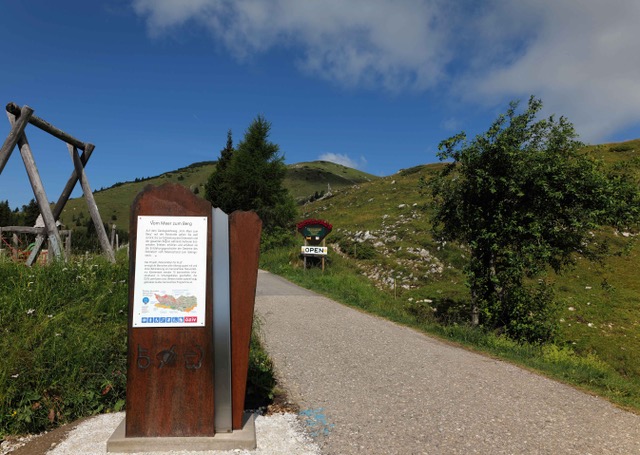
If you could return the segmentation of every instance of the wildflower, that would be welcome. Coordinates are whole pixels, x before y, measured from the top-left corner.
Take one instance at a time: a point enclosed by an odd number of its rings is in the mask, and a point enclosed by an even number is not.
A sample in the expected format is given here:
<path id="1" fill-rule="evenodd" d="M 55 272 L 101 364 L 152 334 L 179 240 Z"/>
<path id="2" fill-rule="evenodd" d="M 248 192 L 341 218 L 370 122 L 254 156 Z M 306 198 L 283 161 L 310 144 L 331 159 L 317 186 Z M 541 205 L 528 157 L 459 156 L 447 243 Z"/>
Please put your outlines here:
<path id="1" fill-rule="evenodd" d="M 31 308 L 27 310 L 26 314 L 29 315 L 33 314 L 35 311 L 35 309 Z"/>
<path id="2" fill-rule="evenodd" d="M 593 325 L 595 324 L 591 323 L 586 324 L 588 325 L 588 327 L 592 328 L 595 326 Z"/>
<path id="3" fill-rule="evenodd" d="M 575 308 L 571 306 L 572 307 L 568 307 L 568 310 L 571 311 L 575 311 Z"/>
<path id="4" fill-rule="evenodd" d="M 12 377 L 10 378 L 14 378 L 14 379 L 19 377 L 19 374 L 15 374 L 10 376 Z"/>

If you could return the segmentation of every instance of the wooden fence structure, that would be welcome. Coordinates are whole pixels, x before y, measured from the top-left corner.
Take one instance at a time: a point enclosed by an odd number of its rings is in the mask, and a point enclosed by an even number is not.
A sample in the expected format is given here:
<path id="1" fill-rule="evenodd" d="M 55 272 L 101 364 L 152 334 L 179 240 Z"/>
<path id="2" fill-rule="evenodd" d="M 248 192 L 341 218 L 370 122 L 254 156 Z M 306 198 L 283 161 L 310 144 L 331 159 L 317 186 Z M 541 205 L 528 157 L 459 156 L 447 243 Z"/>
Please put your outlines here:
<path id="1" fill-rule="evenodd" d="M 44 222 L 45 228 L 35 228 L 36 242 L 26 263 L 31 266 L 36 260 L 42 248 L 46 237 L 49 243 L 49 253 L 58 259 L 66 259 L 60 234 L 56 224 L 78 180 L 80 181 L 84 196 L 102 248 L 106 256 L 111 262 L 115 262 L 114 253 L 106 233 L 85 172 L 85 167 L 95 147 L 92 143 L 82 142 L 33 114 L 34 110 L 26 105 L 21 107 L 11 102 L 6 105 L 6 113 L 11 126 L 9 134 L 0 149 L 0 175 L 17 144 L 24 163 L 34 195 Z M 52 211 L 25 132 L 28 123 L 61 140 L 66 143 L 74 168 L 56 204 Z"/>

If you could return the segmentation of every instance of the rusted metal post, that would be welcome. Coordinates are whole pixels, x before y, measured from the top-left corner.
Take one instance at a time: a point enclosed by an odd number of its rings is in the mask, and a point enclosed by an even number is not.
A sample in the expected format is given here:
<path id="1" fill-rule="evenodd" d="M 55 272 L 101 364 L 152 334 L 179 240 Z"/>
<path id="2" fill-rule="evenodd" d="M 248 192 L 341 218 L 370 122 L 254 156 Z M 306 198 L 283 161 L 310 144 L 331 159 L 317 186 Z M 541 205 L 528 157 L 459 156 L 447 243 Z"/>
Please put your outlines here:
<path id="1" fill-rule="evenodd" d="M 249 350 L 253 319 L 257 278 L 262 222 L 255 212 L 236 211 L 229 215 L 229 231 L 231 308 L 232 390 L 233 430 L 242 428 L 249 358 Z"/>
<path id="2" fill-rule="evenodd" d="M 159 187 L 148 186 L 136 198 L 131 207 L 130 235 L 128 361 L 126 414 L 126 437 L 163 437 L 214 436 L 214 378 L 212 282 L 207 278 L 206 287 L 206 301 L 197 304 L 205 305 L 205 325 L 198 327 L 133 327 L 134 317 L 134 292 L 137 282 L 146 283 L 145 276 L 136 276 L 136 252 L 145 245 L 138 245 L 138 217 L 172 216 L 181 217 L 206 217 L 207 223 L 206 277 L 210 277 L 212 270 L 211 246 L 212 224 L 212 210 L 209 202 L 194 195 L 186 188 L 173 184 L 166 184 Z"/>

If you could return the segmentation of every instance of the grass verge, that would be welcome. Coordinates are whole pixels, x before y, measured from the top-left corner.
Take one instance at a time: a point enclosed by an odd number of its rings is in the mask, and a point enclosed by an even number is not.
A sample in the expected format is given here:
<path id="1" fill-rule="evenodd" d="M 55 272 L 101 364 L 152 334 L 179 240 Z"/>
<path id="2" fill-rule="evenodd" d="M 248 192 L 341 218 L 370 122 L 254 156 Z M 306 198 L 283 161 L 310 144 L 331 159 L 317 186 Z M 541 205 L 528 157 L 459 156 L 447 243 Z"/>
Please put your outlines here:
<path id="1" fill-rule="evenodd" d="M 42 432 L 86 416 L 123 410 L 126 398 L 127 326 L 128 298 L 128 267 L 126 255 L 119 255 L 117 263 L 112 265 L 101 258 L 81 258 L 68 262 L 28 268 L 23 265 L 0 260 L 0 356 L 4 359 L 0 363 L 0 436 Z M 268 405 L 274 396 L 275 381 L 271 362 L 254 333 L 252 337 L 246 405 L 258 407 Z"/>

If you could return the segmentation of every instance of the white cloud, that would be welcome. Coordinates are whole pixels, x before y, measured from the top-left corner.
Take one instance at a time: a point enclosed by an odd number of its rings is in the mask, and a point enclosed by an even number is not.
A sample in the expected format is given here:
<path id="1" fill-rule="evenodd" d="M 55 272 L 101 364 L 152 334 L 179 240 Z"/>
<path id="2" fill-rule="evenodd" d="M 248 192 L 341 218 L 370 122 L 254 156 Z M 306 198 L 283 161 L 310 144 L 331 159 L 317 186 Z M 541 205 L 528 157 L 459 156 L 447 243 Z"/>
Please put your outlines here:
<path id="1" fill-rule="evenodd" d="M 324 153 L 318 157 L 318 160 L 327 161 L 331 162 L 355 169 L 359 169 L 361 170 L 367 165 L 367 161 L 363 155 L 357 160 L 352 159 L 348 155 L 344 154 L 328 153 Z"/>
<path id="2" fill-rule="evenodd" d="M 181 25 L 190 20 L 196 17 L 206 10 L 211 2 L 208 0 L 182 0 L 177 2 L 173 0 L 133 0 L 133 8 L 137 14 L 147 17 L 147 23 L 149 32 L 154 36 L 159 34 L 172 27 Z"/>
<path id="3" fill-rule="evenodd" d="M 448 61 L 441 22 L 437 16 L 443 12 L 438 5 L 441 0 L 412 0 L 408 1 L 380 0 L 334 0 L 312 1 L 288 0 L 196 0 L 176 2 L 172 0 L 132 0 L 135 12 L 147 18 L 147 25 L 151 35 L 157 35 L 190 21 L 206 27 L 240 60 L 255 52 L 263 52 L 275 46 L 296 49 L 299 68 L 315 76 L 349 86 L 363 85 L 383 87 L 391 91 L 432 87 L 442 78 L 444 66 Z"/>
<path id="4" fill-rule="evenodd" d="M 640 120 L 640 61 L 637 57 L 637 47 L 640 40 L 640 3 L 635 0 L 615 0 L 604 2 L 597 0 L 583 0 L 579 2 L 551 0 L 528 0 L 519 2 L 501 1 L 494 2 L 496 7 L 483 18 L 485 27 L 479 26 L 480 43 L 486 48 L 492 48 L 493 43 L 510 43 L 521 41 L 509 58 L 492 59 L 493 55 L 488 52 L 484 59 L 492 62 L 474 73 L 467 74 L 459 87 L 473 100 L 485 102 L 514 97 L 525 98 L 532 94 L 542 99 L 547 112 L 565 116 L 574 123 L 583 140 L 599 140 L 627 126 L 638 124 Z M 519 23 L 523 27 L 514 31 L 507 26 L 513 23 Z M 504 24 L 508 27 L 501 29 L 491 24 Z"/>
<path id="5" fill-rule="evenodd" d="M 596 141 L 625 127 L 640 125 L 640 60 L 636 54 L 640 40 L 640 3 L 636 0 L 580 0 L 486 0 L 482 2 L 449 2 L 442 0 L 327 0 L 319 1 L 273 0 L 132 0 L 135 12 L 146 18 L 150 35 L 157 35 L 179 27 L 197 25 L 205 28 L 239 60 L 274 48 L 288 49 L 302 72 L 345 86 L 379 88 L 392 92 L 408 91 L 445 92 L 452 99 L 483 106 L 505 105 L 505 101 L 516 98 L 525 100 L 532 94 L 542 99 L 548 112 L 567 116 L 576 126 L 583 139 Z"/>
<path id="6" fill-rule="evenodd" d="M 446 119 L 441 122 L 441 126 L 445 131 L 450 132 L 456 132 L 456 133 L 463 129 L 463 126 L 461 122 L 456 118 L 451 117 Z"/>

